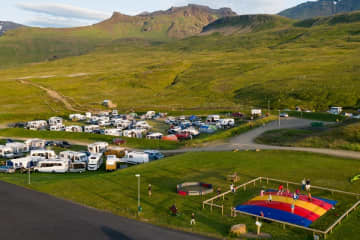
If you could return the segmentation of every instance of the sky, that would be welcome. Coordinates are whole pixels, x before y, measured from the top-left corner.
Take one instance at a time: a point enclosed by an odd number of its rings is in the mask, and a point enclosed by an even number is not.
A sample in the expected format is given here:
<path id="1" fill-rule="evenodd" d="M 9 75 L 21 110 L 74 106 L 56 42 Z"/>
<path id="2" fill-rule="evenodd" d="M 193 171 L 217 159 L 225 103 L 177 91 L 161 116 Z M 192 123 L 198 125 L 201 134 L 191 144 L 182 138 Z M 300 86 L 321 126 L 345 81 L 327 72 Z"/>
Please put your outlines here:
<path id="1" fill-rule="evenodd" d="M 0 0 L 0 20 L 5 21 L 11 21 L 29 26 L 46 27 L 69 27 L 90 25 L 101 21 L 110 17 L 114 11 L 120 12 L 124 14 L 135 15 L 146 11 L 148 12 L 160 10 L 165 10 L 173 6 L 183 6 L 191 3 L 205 5 L 209 6 L 213 8 L 229 7 L 239 14 L 249 14 L 266 13 L 273 14 L 306 1 L 308 0 L 131 0 L 75 0 L 9 0 Z"/>

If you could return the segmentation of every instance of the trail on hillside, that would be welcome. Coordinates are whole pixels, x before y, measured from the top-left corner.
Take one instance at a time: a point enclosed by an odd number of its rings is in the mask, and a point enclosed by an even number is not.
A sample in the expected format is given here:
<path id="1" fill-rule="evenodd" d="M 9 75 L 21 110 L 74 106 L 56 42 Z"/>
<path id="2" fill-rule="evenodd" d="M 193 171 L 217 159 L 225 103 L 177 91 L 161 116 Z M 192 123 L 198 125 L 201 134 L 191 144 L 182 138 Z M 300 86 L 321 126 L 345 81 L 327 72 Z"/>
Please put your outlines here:
<path id="1" fill-rule="evenodd" d="M 49 97 L 62 103 L 65 107 L 68 110 L 77 112 L 82 111 L 82 110 L 75 108 L 74 108 L 72 104 L 66 100 L 66 98 L 61 95 L 57 92 L 51 89 L 49 89 L 41 85 L 37 84 L 33 82 L 27 81 L 24 79 L 18 79 L 19 82 L 23 84 L 30 85 L 40 89 L 44 91 L 48 94 Z"/>

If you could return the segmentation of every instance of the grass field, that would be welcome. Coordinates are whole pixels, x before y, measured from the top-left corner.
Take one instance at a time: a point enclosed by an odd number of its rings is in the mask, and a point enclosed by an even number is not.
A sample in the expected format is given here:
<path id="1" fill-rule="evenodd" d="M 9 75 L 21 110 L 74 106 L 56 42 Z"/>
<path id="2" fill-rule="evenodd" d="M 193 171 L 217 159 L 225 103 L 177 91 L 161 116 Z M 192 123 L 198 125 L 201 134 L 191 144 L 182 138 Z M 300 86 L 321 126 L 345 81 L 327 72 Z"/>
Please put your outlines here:
<path id="1" fill-rule="evenodd" d="M 216 33 L 163 42 L 158 42 L 135 39 L 113 39 L 90 51 L 86 51 L 78 56 L 5 68 L 0 70 L 0 101 L 4 104 L 0 105 L 0 119 L 12 118 L 20 120 L 24 115 L 45 114 L 57 115 L 66 112 L 64 105 L 33 85 L 23 83 L 14 79 L 25 78 L 29 82 L 52 89 L 62 95 L 72 104 L 86 110 L 94 110 L 101 109 L 100 104 L 104 99 L 110 99 L 118 105 L 119 110 L 127 111 L 131 109 L 142 111 L 152 109 L 160 111 L 215 110 L 248 111 L 253 107 L 267 108 L 268 100 L 272 109 L 294 108 L 298 106 L 307 109 L 325 111 L 331 104 L 352 108 L 360 107 L 360 89 L 358 79 L 360 68 L 357 60 L 360 52 L 360 35 L 356 33 L 360 28 L 360 24 L 354 17 L 355 21 L 339 22 L 330 25 L 325 22 L 312 27 L 301 27 L 294 25 L 281 25 L 255 31 L 229 35 Z M 82 45 L 77 39 L 86 37 L 91 45 L 92 38 L 87 38 L 91 33 L 84 31 L 74 37 L 70 30 L 66 34 L 74 45 L 65 40 L 58 45 L 68 47 Z M 21 33 L 13 32 L 13 36 L 0 39 L 0 41 L 15 41 L 15 45 L 21 45 L 21 41 L 17 42 L 16 34 L 20 34 L 19 38 L 24 37 Z M 7 54 L 14 58 L 25 59 L 19 49 L 19 54 Z M 32 46 L 43 47 L 29 40 L 25 46 Z M 40 51 L 26 51 L 28 55 L 44 53 Z M 39 36 L 30 31 L 29 37 Z M 29 56 L 35 59 L 42 56 Z M 355 17 L 360 13 L 353 13 Z"/>
<path id="2" fill-rule="evenodd" d="M 312 128 L 308 129 L 287 129 L 270 131 L 265 133 L 261 136 L 256 139 L 256 142 L 263 144 L 282 146 L 304 147 L 325 148 L 348 150 L 356 151 L 360 151 L 360 125 L 359 121 L 354 123 L 347 123 L 323 129 Z"/>
<path id="3" fill-rule="evenodd" d="M 255 231 L 254 219 L 241 216 L 234 218 L 229 217 L 230 211 L 226 208 L 224 217 L 216 210 L 211 215 L 209 209 L 202 210 L 201 201 L 211 196 L 197 197 L 184 197 L 176 194 L 176 184 L 188 181 L 200 181 L 214 184 L 214 188 L 221 187 L 223 191 L 228 189 L 230 183 L 226 181 L 226 176 L 235 172 L 239 174 L 241 183 L 260 176 L 267 176 L 296 182 L 300 182 L 304 177 L 311 179 L 313 185 L 321 186 L 360 193 L 360 183 L 349 184 L 349 178 L 360 172 L 360 162 L 356 160 L 349 160 L 313 154 L 275 151 L 261 151 L 263 152 L 215 153 L 189 153 L 122 170 L 112 173 L 99 172 L 95 173 L 57 175 L 45 174 L 32 174 L 32 185 L 26 185 L 27 176 L 19 174 L 9 175 L 1 174 L 0 179 L 59 197 L 128 217 L 136 219 L 137 200 L 137 184 L 135 174 L 141 174 L 141 191 L 143 212 L 139 220 L 183 230 L 207 234 L 221 238 L 228 237 L 231 224 L 246 223 L 250 231 Z M 355 240 L 360 233 L 360 229 L 356 227 L 360 219 L 360 213 L 358 209 L 353 213 L 342 223 L 328 239 L 333 240 L 338 239 Z M 311 234 L 288 227 L 284 231 L 280 225 L 265 223 L 262 230 L 272 234 L 273 239 L 282 240 L 289 239 L 300 240 L 313 239 Z M 334 214 L 339 213 L 353 201 L 336 194 L 331 197 L 339 201 L 339 209 L 317 222 L 317 227 L 325 226 L 335 218 Z M 258 192 L 256 188 L 245 193 L 241 192 L 233 198 L 229 197 L 225 200 L 233 204 L 241 204 L 249 197 Z M 170 216 L 168 208 L 175 202 L 181 214 L 178 218 Z M 197 225 L 191 229 L 189 224 L 191 212 L 196 212 Z M 153 186 L 153 198 L 147 197 L 147 186 L 150 182 Z M 323 196 L 324 193 L 316 193 Z"/>

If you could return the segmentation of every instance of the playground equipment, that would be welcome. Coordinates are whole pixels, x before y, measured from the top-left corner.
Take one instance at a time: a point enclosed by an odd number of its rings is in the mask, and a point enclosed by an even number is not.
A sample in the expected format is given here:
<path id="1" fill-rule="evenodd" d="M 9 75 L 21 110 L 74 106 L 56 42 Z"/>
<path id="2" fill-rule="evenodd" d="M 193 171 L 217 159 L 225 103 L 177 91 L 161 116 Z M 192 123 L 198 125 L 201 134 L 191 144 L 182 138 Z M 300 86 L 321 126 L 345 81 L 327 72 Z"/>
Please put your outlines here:
<path id="1" fill-rule="evenodd" d="M 184 196 L 200 196 L 212 193 L 213 191 L 213 186 L 210 184 L 203 183 L 199 182 L 188 182 L 184 183 L 177 185 L 177 193 Z"/>
<path id="2" fill-rule="evenodd" d="M 350 182 L 353 183 L 356 181 L 360 180 L 360 174 L 358 175 L 357 175 L 350 179 Z"/>

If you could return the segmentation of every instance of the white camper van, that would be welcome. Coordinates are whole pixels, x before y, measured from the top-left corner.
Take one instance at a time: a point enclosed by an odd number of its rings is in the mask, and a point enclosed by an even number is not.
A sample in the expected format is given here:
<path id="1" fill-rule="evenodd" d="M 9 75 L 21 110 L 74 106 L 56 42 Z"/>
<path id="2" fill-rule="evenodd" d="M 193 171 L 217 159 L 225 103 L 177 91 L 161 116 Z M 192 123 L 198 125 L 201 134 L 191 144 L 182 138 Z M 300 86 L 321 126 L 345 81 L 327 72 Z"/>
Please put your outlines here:
<path id="1" fill-rule="evenodd" d="M 50 131 L 61 132 L 59 131 L 64 131 L 65 130 L 65 126 L 63 125 L 51 125 L 49 128 Z"/>
<path id="2" fill-rule="evenodd" d="M 107 149 L 109 145 L 108 143 L 104 142 L 98 142 L 88 145 L 88 150 L 91 154 L 104 153 Z"/>
<path id="3" fill-rule="evenodd" d="M 59 157 L 61 159 L 65 159 L 70 161 L 71 162 L 82 162 L 86 163 L 88 162 L 88 158 L 86 154 L 81 152 L 69 151 L 62 151 L 64 152 L 60 152 Z"/>
<path id="4" fill-rule="evenodd" d="M 70 126 L 67 126 L 65 129 L 66 132 L 83 132 L 83 130 L 82 126 L 74 125 Z"/>
<path id="5" fill-rule="evenodd" d="M 122 130 L 117 128 L 113 129 L 105 129 L 105 135 L 112 136 L 114 136 L 118 137 L 122 136 Z"/>
<path id="6" fill-rule="evenodd" d="M 46 141 L 45 140 L 37 139 L 29 139 L 25 141 L 25 144 L 29 149 L 30 150 L 44 149 L 46 145 Z"/>
<path id="7" fill-rule="evenodd" d="M 8 147 L 9 146 L 0 145 L 0 157 L 5 158 L 12 158 L 14 157 L 14 153 L 12 148 Z"/>
<path id="8" fill-rule="evenodd" d="M 27 169 L 33 167 L 33 166 L 37 166 L 38 162 L 42 159 L 39 158 L 29 157 L 26 157 L 22 158 L 12 159 L 11 161 L 13 168 L 17 170 L 17 169 L 21 169 L 23 168 Z"/>
<path id="9" fill-rule="evenodd" d="M 60 117 L 53 117 L 49 118 L 48 122 L 50 126 L 59 125 L 63 125 L 63 119 Z"/>
<path id="10" fill-rule="evenodd" d="M 88 159 L 88 168 L 86 168 L 90 171 L 96 171 L 100 168 L 103 163 L 103 157 L 102 153 L 96 153 L 91 155 L 90 155 Z"/>
<path id="11" fill-rule="evenodd" d="M 29 130 L 33 130 L 37 131 L 35 130 L 46 129 L 48 126 L 47 121 L 43 120 L 39 120 L 35 121 L 31 121 L 27 123 L 27 127 Z"/>
<path id="12" fill-rule="evenodd" d="M 24 154 L 29 152 L 29 148 L 25 143 L 17 142 L 13 142 L 11 143 L 7 143 L 6 146 L 11 148 L 12 149 L 15 156 L 19 156 L 24 155 Z"/>
<path id="13" fill-rule="evenodd" d="M 143 152 L 126 152 L 125 157 L 120 161 L 125 162 L 131 164 L 139 164 L 148 163 L 149 161 L 149 155 Z"/>
<path id="14" fill-rule="evenodd" d="M 63 160 L 55 159 L 53 160 L 48 160 L 40 161 L 37 166 L 34 169 L 35 172 L 52 173 L 64 173 L 68 172 L 69 168 L 69 163 L 67 160 Z"/>
<path id="15" fill-rule="evenodd" d="M 69 167 L 69 172 L 76 173 L 81 173 L 86 171 L 86 162 L 76 161 L 72 162 L 70 162 Z"/>

